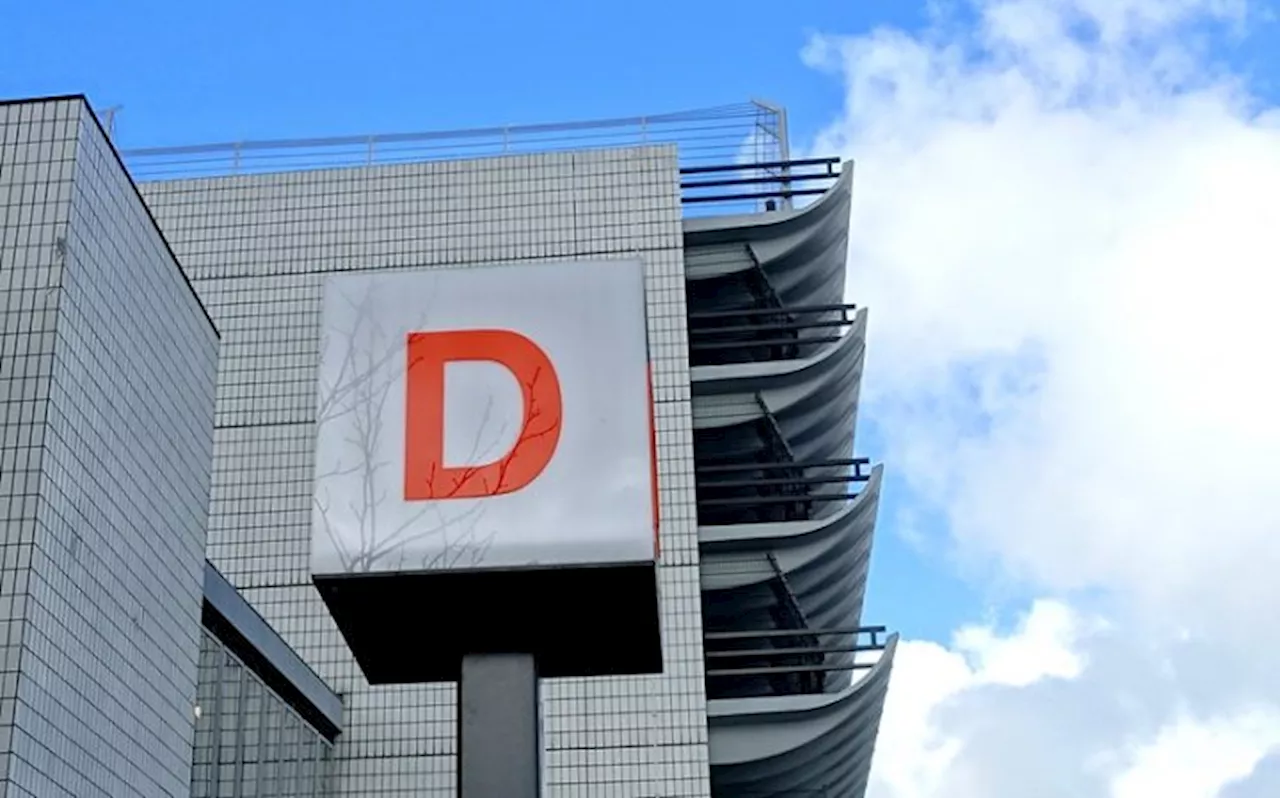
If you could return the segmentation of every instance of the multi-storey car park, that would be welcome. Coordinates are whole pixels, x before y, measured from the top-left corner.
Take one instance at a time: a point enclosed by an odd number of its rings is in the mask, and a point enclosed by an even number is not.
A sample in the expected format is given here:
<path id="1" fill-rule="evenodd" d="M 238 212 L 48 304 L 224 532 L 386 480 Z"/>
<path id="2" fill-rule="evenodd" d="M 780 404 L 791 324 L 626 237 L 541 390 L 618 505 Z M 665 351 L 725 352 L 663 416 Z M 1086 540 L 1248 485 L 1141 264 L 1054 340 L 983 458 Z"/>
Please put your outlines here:
<path id="1" fill-rule="evenodd" d="M 102 596 L 51 577 L 57 556 L 15 557 L 0 586 L 12 627 L 33 630 L 13 644 L 12 714 L 2 774 L 13 795 L 109 795 L 162 754 L 126 715 L 163 697 L 145 722 L 164 722 L 166 746 L 192 746 L 137 794 L 169 796 L 180 782 L 195 796 L 373 796 L 454 794 L 455 690 L 451 685 L 369 687 L 310 582 L 308 560 L 320 281 L 334 271 L 460 267 L 499 263 L 638 256 L 644 262 L 658 457 L 663 673 L 549 681 L 544 690 L 546 792 L 555 796 L 855 797 L 864 794 L 897 638 L 861 619 L 882 472 L 853 449 L 868 316 L 847 302 L 846 269 L 853 169 L 830 158 L 792 158 L 782 110 L 761 103 L 627 120 L 422 134 L 115 151 L 81 97 L 0 104 L 0 285 L 6 337 L 0 380 L 13 397 L 17 363 L 53 362 L 53 383 L 85 379 L 78 309 L 117 295 L 126 279 L 132 310 L 111 316 L 114 336 L 141 336 L 166 353 L 165 336 L 190 336 L 210 319 L 219 336 L 215 403 L 203 408 L 204 379 L 186 355 L 173 361 L 170 393 L 188 398 L 179 417 L 156 433 L 194 440 L 211 424 L 213 463 L 186 462 L 165 479 L 189 482 L 192 508 L 210 491 L 204 531 L 184 511 L 190 545 L 164 548 L 169 562 L 134 556 L 125 583 L 134 603 L 114 622 L 142 659 L 166 662 L 164 682 L 128 681 L 138 701 L 111 707 L 115 722 L 91 728 L 68 720 L 96 691 L 83 688 L 122 661 L 67 637 L 78 628 L 57 613 L 89 619 Z M 0 505 L 8 509 L 4 543 L 16 552 L 64 549 L 53 500 L 18 501 L 19 495 L 52 496 L 68 475 L 64 448 L 23 467 L 40 479 L 16 484 L 14 453 L 58 437 L 58 419 L 34 408 L 108 402 L 32 388 L 32 413 L 1 415 Z M 149 491 L 162 501 L 121 506 L 109 522 L 159 546 L 168 532 L 154 521 L 169 496 L 145 470 L 121 468 L 111 492 Z M 144 462 L 157 444 L 112 413 L 89 414 L 102 437 L 85 444 L 96 462 Z M 73 525 L 86 552 L 117 569 L 128 555 L 98 517 L 85 511 Z M 113 358 L 98 357 L 120 385 L 150 386 L 141 356 Z M 406 638 L 427 646 L 442 606 L 405 609 Z M 148 632 L 144 595 L 165 603 L 166 638 Z M 48 646 L 58 649 L 65 687 L 49 688 Z M 192 651 L 158 653 L 159 640 L 179 640 Z M 173 305 L 185 282 L 200 302 Z M 36 323 L 49 325 L 50 335 L 21 335 Z"/>

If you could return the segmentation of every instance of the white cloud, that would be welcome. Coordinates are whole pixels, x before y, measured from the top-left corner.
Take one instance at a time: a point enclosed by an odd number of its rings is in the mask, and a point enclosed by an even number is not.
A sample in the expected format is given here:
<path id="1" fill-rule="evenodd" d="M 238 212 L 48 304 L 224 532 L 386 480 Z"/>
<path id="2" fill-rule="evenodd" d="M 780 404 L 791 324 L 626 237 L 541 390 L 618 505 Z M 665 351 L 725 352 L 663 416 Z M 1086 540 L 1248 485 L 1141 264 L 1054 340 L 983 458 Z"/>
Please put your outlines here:
<path id="1" fill-rule="evenodd" d="M 1027 687 L 1047 679 L 1076 679 L 1084 669 L 1084 660 L 1074 648 L 1082 624 L 1072 610 L 1059 602 L 1044 601 L 1035 603 L 1013 634 L 1005 636 L 990 626 L 967 626 L 956 632 L 953 651 L 929 641 L 906 641 L 899 645 L 894 677 L 896 686 L 891 692 L 882 724 L 876 764 L 878 778 L 898 796 L 930 796 L 951 794 L 947 777 L 962 749 L 963 741 L 934 727 L 935 713 L 958 695 L 985 687 Z"/>
<path id="2" fill-rule="evenodd" d="M 1229 0 L 979 0 L 975 14 L 942 16 L 936 28 L 916 35 L 890 30 L 814 39 L 804 57 L 846 81 L 846 107 L 813 147 L 857 160 L 850 297 L 873 310 L 865 414 L 884 434 L 889 464 L 947 523 L 940 544 L 994 578 L 1105 609 L 1111 625 L 1075 632 L 1080 648 L 1032 645 L 1030 626 L 1008 639 L 969 629 L 948 649 L 925 643 L 904 645 L 886 729 L 913 712 L 940 747 L 916 750 L 885 735 L 876 761 L 879 797 L 1105 795 L 1126 798 L 1150 787 L 1170 755 L 1186 770 L 1172 795 L 1215 796 L 1234 780 L 1238 796 L 1251 795 L 1249 774 L 1280 732 L 1271 722 L 1280 690 L 1280 642 L 1258 637 L 1280 602 L 1280 315 L 1280 113 L 1250 94 L 1248 83 L 1206 56 L 1206 21 L 1245 31 L 1260 11 Z M 896 783 L 889 775 L 912 755 L 942 786 Z M 1077 618 L 1064 604 L 1048 603 L 1032 613 L 1064 624 L 1040 640 L 1062 639 Z M 1060 678 L 1019 683 L 1015 676 L 1039 670 Z M 974 672 L 1004 672 L 999 684 L 977 681 Z M 1202 740 L 1203 755 L 1172 753 Z M 916 710 L 903 709 L 903 692 L 915 692 Z M 939 694 L 929 680 L 960 686 Z"/>
<path id="3" fill-rule="evenodd" d="M 883 798 L 1001 798 L 1026 795 L 1105 796 L 1112 798 L 1270 798 L 1274 791 L 1247 780 L 1266 756 L 1280 753 L 1280 713 L 1263 701 L 1235 701 L 1214 694 L 1207 709 L 1190 709 L 1183 668 L 1168 668 L 1168 652 L 1145 649 L 1107 623 L 1084 618 L 1060 601 L 1037 601 L 1015 630 L 1004 636 L 986 625 L 958 630 L 949 648 L 929 641 L 906 641 L 899 646 L 893 684 L 880 731 L 871 796 Z M 1228 796 L 1223 790 L 1231 786 L 1243 789 Z"/>
<path id="4" fill-rule="evenodd" d="M 1032 607 L 1015 634 L 1003 638 L 991 626 L 970 626 L 961 628 L 955 635 L 954 647 L 963 654 L 967 654 L 973 665 L 973 680 L 975 684 L 995 684 L 1019 687 L 1029 686 L 1045 678 L 1073 679 L 1081 674 L 1085 665 L 1083 657 L 1073 647 L 1080 630 L 1080 622 L 1070 607 L 1058 602 L 1038 601 Z"/>
<path id="5" fill-rule="evenodd" d="M 1167 798 L 1195 798 L 1215 796 L 1227 785 L 1249 776 L 1263 757 L 1280 746 L 1280 715 L 1272 711 L 1251 709 L 1205 722 L 1187 717 L 1180 717 L 1165 728 L 1151 741 L 1135 746 L 1129 767 L 1111 782 L 1111 793 L 1114 798 L 1147 798 L 1152 795 Z"/>

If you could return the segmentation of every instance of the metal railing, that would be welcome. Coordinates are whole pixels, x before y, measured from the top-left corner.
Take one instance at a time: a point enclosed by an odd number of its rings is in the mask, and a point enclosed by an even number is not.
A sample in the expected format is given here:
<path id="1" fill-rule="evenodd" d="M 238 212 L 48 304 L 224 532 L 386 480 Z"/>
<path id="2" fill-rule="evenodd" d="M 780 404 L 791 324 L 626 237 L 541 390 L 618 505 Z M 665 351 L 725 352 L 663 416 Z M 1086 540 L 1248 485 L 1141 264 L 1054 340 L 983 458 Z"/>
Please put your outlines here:
<path id="1" fill-rule="evenodd" d="M 720 631 L 704 632 L 705 675 L 709 697 L 751 697 L 821 693 L 825 688 L 826 676 L 833 673 L 866 670 L 874 667 L 875 660 L 864 655 L 883 651 L 887 644 L 885 626 L 859 626 Z"/>
<path id="2" fill-rule="evenodd" d="M 686 204 L 763 201 L 767 211 L 790 207 L 794 198 L 821 195 L 838 179 L 840 159 L 835 157 L 726 164 L 685 166 L 681 168 L 682 201 Z M 725 192 L 726 187 L 734 191 Z"/>
<path id="3" fill-rule="evenodd" d="M 124 149 L 121 154 L 138 180 L 160 180 L 475 158 L 668 143 L 679 145 L 683 168 L 736 162 L 753 163 L 787 160 L 779 110 L 754 102 L 673 113 L 560 123 L 497 126 L 450 130 L 291 139 L 233 141 L 207 144 Z"/>
<path id="4" fill-rule="evenodd" d="M 789 360 L 811 355 L 819 346 L 840 341 L 844 330 L 853 324 L 852 313 L 857 309 L 853 303 L 702 312 L 689 312 L 688 319 L 690 362 L 694 366 Z"/>
<path id="5" fill-rule="evenodd" d="M 850 501 L 859 495 L 848 486 L 870 480 L 869 457 L 810 461 L 701 465 L 695 466 L 698 523 L 707 526 L 805 520 L 813 518 L 818 504 Z"/>
<path id="6" fill-rule="evenodd" d="M 793 198 L 820 195 L 837 176 L 838 158 L 791 159 L 785 109 L 766 102 L 755 101 L 673 113 L 547 124 L 507 125 L 452 130 L 287 139 L 230 141 L 205 144 L 121 149 L 122 159 L 137 182 L 148 182 L 290 172 L 663 144 L 677 145 L 685 216 L 763 211 L 791 207 Z"/>

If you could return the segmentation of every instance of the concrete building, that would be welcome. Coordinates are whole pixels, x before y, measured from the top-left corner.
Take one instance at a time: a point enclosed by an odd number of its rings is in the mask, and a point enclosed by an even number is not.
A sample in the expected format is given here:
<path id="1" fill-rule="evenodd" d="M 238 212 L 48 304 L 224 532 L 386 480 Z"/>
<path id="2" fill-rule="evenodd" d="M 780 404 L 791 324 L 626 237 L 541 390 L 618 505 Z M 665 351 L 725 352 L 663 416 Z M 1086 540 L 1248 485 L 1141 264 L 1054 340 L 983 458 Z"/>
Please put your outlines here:
<path id="1" fill-rule="evenodd" d="M 115 798 L 123 796 L 327 795 L 330 751 L 341 729 L 341 701 L 205 559 L 218 343 L 216 331 L 99 124 L 81 97 L 0 103 L 0 553 L 0 652 L 0 796 Z"/>
<path id="2" fill-rule="evenodd" d="M 224 795 L 444 796 L 455 794 L 455 688 L 451 685 L 369 686 L 310 581 L 309 557 L 321 282 L 336 271 L 447 268 L 563 260 L 638 258 L 644 262 L 659 486 L 662 674 L 548 681 L 544 686 L 545 782 L 551 796 L 860 796 L 864 792 L 895 639 L 860 619 L 881 473 L 852 452 L 867 316 L 845 304 L 845 267 L 852 171 L 828 159 L 790 160 L 781 112 L 757 105 L 751 127 L 717 163 L 678 133 L 722 123 L 728 114 L 675 115 L 576 127 L 555 147 L 546 144 L 551 128 L 469 132 L 471 148 L 439 149 L 456 134 L 126 152 L 146 204 L 164 235 L 137 223 L 177 257 L 164 263 L 183 290 L 179 264 L 220 332 L 208 524 L 192 516 L 183 594 L 165 599 L 186 607 L 180 684 L 169 698 L 175 735 L 170 778 L 146 794 Z M 406 645 L 430 646 L 432 618 L 450 612 L 449 605 L 403 609 Z M 206 320 L 204 331 L 148 329 L 138 346 L 179 347 L 215 335 Z M 227 632 L 209 597 L 242 596 L 241 622 L 258 636 Z M 185 390 L 187 423 L 209 432 L 206 382 Z M 26 138 L 45 124 L 12 108 L 64 106 L 91 120 L 77 99 L 7 107 Z M 188 292 L 155 300 L 169 313 L 200 308 Z M 199 601 L 206 527 L 208 558 L 228 581 L 211 580 Z M 49 791 L 29 782 L 27 795 L 125 795 L 131 791 Z M 109 224 L 129 216 L 114 205 L 85 204 Z M 175 565 L 136 562 L 140 585 L 151 571 Z M 37 324 L 5 312 L 5 331 Z M 125 320 L 137 326 L 152 317 L 150 305 Z M 266 702 L 288 708 L 264 721 Z M 116 380 L 148 373 L 133 363 Z"/>
<path id="3" fill-rule="evenodd" d="M 0 684 L 0 793 L 11 798 L 169 796 L 185 794 L 190 780 L 211 463 L 218 335 L 92 113 L 79 98 L 0 104 L 0 497 L 0 540 L 4 553 L 0 598 L 4 671 Z"/>

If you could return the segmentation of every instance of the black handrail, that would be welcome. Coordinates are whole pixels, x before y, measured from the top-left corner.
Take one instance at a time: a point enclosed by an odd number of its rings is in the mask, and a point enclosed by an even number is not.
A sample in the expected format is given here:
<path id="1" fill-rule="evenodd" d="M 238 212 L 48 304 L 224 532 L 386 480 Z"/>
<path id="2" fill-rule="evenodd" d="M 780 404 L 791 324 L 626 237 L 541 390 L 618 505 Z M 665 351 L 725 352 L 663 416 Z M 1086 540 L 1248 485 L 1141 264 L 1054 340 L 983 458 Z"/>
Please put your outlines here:
<path id="1" fill-rule="evenodd" d="M 798 181 L 829 180 L 834 175 L 824 174 L 795 174 L 783 177 L 779 175 L 767 175 L 756 177 L 734 178 L 725 178 L 709 180 L 681 181 L 681 189 L 687 189 L 714 188 L 747 185 L 772 184 L 785 180 L 793 183 Z"/>
<path id="2" fill-rule="evenodd" d="M 691 364 L 695 366 L 790 360 L 815 354 L 818 347 L 839 343 L 856 320 L 849 313 L 855 307 L 850 304 L 823 305 L 690 313 L 688 330 Z"/>
<path id="3" fill-rule="evenodd" d="M 703 174 L 720 172 L 747 171 L 755 169 L 779 169 L 812 166 L 826 166 L 830 168 L 840 163 L 840 157 L 816 157 L 810 158 L 739 164 L 721 164 L 683 167 L 679 170 L 681 175 Z"/>
<path id="4" fill-rule="evenodd" d="M 786 629 L 739 630 L 729 631 L 705 631 L 703 636 L 705 641 L 765 639 L 776 637 L 790 637 L 800 634 L 817 636 L 858 635 L 869 634 L 874 642 L 876 636 L 887 633 L 887 625 L 871 625 L 867 626 L 843 627 L 826 627 L 810 628 L 802 630 Z"/>
<path id="5" fill-rule="evenodd" d="M 683 203 L 701 203 L 763 200 L 804 196 L 818 196 L 826 193 L 826 189 L 794 189 L 780 188 L 773 191 L 766 191 L 737 194 L 721 194 L 702 196 L 687 196 L 682 198 Z"/>
<path id="6" fill-rule="evenodd" d="M 839 342 L 844 337 L 839 335 L 817 336 L 801 338 L 773 338 L 732 341 L 707 342 L 691 341 L 689 345 L 692 351 L 720 351 L 737 350 L 758 347 L 807 345 Z"/>
<path id="7" fill-rule="evenodd" d="M 874 663 L 860 663 L 852 660 L 851 662 L 814 665 L 770 666 L 761 666 L 745 668 L 727 669 L 709 669 L 704 673 L 708 677 L 746 676 L 759 675 L 813 673 L 822 673 L 868 669 L 873 667 Z M 849 652 L 864 650 L 884 650 L 882 648 L 868 649 L 850 648 Z"/>
<path id="8" fill-rule="evenodd" d="M 885 626 L 831 627 L 807 627 L 801 628 L 784 628 L 704 632 L 705 675 L 710 696 L 774 696 L 822 692 L 826 687 L 825 674 L 871 669 L 875 663 L 859 658 L 859 654 L 884 651 L 887 645 Z M 749 648 L 735 648 L 735 643 L 745 643 Z"/>
<path id="9" fill-rule="evenodd" d="M 783 332 L 848 326 L 853 322 L 848 319 L 831 319 L 814 321 L 794 321 L 779 323 L 769 322 L 765 323 L 743 324 L 709 327 L 691 327 L 690 332 L 691 337 L 758 332 Z"/>
<path id="10" fill-rule="evenodd" d="M 700 489 L 769 487 L 793 485 L 820 485 L 856 482 L 869 480 L 869 475 L 857 473 L 818 476 L 753 478 L 729 480 L 698 480 L 695 486 Z"/>
<path id="11" fill-rule="evenodd" d="M 808 507 L 815 503 L 849 501 L 856 499 L 861 494 L 850 492 L 839 493 L 808 493 L 791 496 L 786 495 L 731 497 L 698 499 L 699 508 L 724 507 L 764 507 L 774 505 L 804 505 Z M 724 523 L 716 524 L 707 522 L 708 526 L 727 525 Z M 789 520 L 805 520 L 800 518 L 790 518 Z"/>
<path id="12" fill-rule="evenodd" d="M 744 176 L 705 179 L 681 180 L 682 202 L 687 204 L 734 203 L 781 200 L 825 194 L 830 186 L 815 188 L 795 187 L 797 183 L 820 181 L 833 184 L 839 177 L 837 167 L 841 159 L 833 157 L 823 157 L 748 163 L 735 163 L 685 167 L 680 169 L 681 178 L 702 175 L 722 175 L 738 173 Z M 765 186 L 763 190 L 720 193 L 688 193 L 713 189 L 733 189 L 748 186 Z M 765 210 L 777 210 L 777 202 L 766 202 Z"/>
<path id="13" fill-rule="evenodd" d="M 822 506 L 830 503 L 853 501 L 861 495 L 850 487 L 855 483 L 868 482 L 873 474 L 865 468 L 871 462 L 866 458 L 842 458 L 793 462 L 784 460 L 765 463 L 743 463 L 695 466 L 696 505 L 699 524 L 716 526 L 779 521 L 811 520 Z"/>
<path id="14" fill-rule="evenodd" d="M 762 308 L 751 308 L 716 311 L 691 312 L 687 315 L 690 321 L 696 321 L 727 318 L 762 316 L 789 315 L 857 310 L 857 305 L 850 303 L 835 304 Z"/>
<path id="15" fill-rule="evenodd" d="M 718 473 L 728 473 L 759 470 L 784 470 L 851 466 L 860 469 L 871 464 L 871 459 L 867 457 L 815 460 L 805 460 L 785 462 L 774 462 L 764 463 L 758 462 L 706 465 L 695 466 L 697 474 Z"/>

